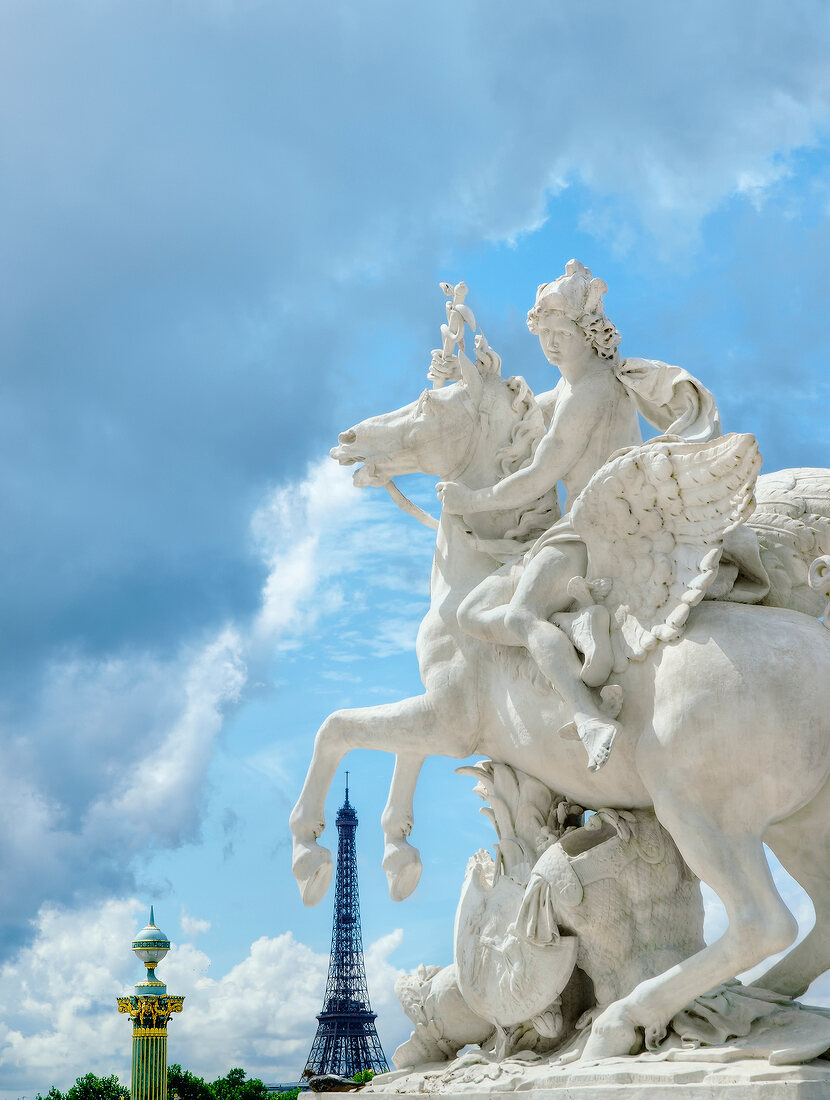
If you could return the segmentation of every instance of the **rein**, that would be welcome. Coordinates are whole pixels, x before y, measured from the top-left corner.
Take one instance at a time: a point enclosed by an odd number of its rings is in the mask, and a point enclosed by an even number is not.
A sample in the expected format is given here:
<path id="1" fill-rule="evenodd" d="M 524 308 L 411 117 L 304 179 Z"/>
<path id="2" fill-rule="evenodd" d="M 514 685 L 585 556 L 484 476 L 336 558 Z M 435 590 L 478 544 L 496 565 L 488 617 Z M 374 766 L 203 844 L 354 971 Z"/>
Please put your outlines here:
<path id="1" fill-rule="evenodd" d="M 403 511 L 412 516 L 425 526 L 433 530 L 437 530 L 439 526 L 438 520 L 414 503 L 399 490 L 392 479 L 383 484 L 392 499 Z"/>

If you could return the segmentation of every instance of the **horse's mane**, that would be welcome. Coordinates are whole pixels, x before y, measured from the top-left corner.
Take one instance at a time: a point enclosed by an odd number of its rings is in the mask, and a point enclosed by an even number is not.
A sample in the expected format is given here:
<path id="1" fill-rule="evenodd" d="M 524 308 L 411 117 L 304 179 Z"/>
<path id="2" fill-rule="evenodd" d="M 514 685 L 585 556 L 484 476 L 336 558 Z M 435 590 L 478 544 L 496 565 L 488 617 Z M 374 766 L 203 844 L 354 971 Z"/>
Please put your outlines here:
<path id="1" fill-rule="evenodd" d="M 495 454 L 503 477 L 522 468 L 529 463 L 536 448 L 546 430 L 543 416 L 532 391 L 522 376 L 512 376 L 503 383 L 512 395 L 511 408 L 520 416 L 512 431 L 510 441 Z"/>
<path id="2" fill-rule="evenodd" d="M 544 417 L 532 391 L 522 376 L 513 376 L 505 381 L 505 385 L 512 395 L 511 407 L 519 416 L 511 434 L 510 441 L 497 452 L 496 456 L 502 477 L 506 477 L 530 464 L 537 446 L 546 433 Z M 529 543 L 543 534 L 562 515 L 555 486 L 523 509 L 515 526 L 504 533 L 505 537 Z"/>

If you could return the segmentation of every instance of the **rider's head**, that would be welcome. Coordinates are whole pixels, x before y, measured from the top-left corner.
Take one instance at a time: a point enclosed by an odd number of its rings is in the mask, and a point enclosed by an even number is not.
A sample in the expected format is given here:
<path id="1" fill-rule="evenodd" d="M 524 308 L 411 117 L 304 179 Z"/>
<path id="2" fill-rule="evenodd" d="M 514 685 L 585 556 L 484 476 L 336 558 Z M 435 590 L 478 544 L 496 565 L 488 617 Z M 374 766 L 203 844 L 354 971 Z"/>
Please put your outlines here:
<path id="1" fill-rule="evenodd" d="M 611 321 L 605 316 L 602 298 L 607 289 L 604 281 L 592 277 L 591 272 L 578 261 L 572 259 L 566 266 L 565 274 L 553 282 L 539 286 L 534 306 L 527 315 L 528 329 L 542 339 L 553 321 L 566 340 L 569 331 L 580 335 L 600 359 L 612 360 L 616 358 L 620 335 Z"/>

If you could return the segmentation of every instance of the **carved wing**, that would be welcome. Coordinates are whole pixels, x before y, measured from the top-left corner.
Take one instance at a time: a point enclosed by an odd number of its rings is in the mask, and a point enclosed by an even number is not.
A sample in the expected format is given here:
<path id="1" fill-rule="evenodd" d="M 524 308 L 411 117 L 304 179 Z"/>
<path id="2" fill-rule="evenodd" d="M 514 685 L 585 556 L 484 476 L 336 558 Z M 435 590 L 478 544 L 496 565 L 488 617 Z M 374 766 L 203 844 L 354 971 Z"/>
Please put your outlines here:
<path id="1" fill-rule="evenodd" d="M 676 639 L 682 632 L 690 610 L 702 599 L 717 572 L 724 534 L 745 521 L 754 509 L 753 488 L 762 461 L 753 435 L 733 433 L 710 442 L 693 443 L 661 438 L 617 454 L 596 473 L 574 503 L 571 513 L 573 527 L 588 549 L 588 575 L 596 589 L 607 589 L 606 604 L 618 629 L 611 630 L 615 653 L 615 671 L 622 671 L 628 660 L 641 660 L 659 641 Z"/>
<path id="2" fill-rule="evenodd" d="M 809 569 L 814 559 L 830 553 L 830 471 L 823 469 L 792 469 L 761 475 L 756 486 L 756 508 L 748 524 L 757 536 L 761 560 L 770 580 L 770 594 L 764 602 L 814 615 L 824 614 L 825 600 L 809 583 Z"/>

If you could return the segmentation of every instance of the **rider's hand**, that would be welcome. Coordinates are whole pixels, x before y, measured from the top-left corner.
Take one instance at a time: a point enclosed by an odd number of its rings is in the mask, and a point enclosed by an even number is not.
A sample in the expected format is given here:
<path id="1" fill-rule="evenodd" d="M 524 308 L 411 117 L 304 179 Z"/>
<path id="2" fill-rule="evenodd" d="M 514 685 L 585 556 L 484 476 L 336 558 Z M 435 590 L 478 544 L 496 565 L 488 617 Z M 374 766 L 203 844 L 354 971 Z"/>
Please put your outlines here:
<path id="1" fill-rule="evenodd" d="M 438 482 L 436 489 L 438 497 L 446 511 L 455 514 L 460 514 L 473 509 L 473 502 L 474 496 L 473 491 L 460 483 L 449 481 Z"/>

